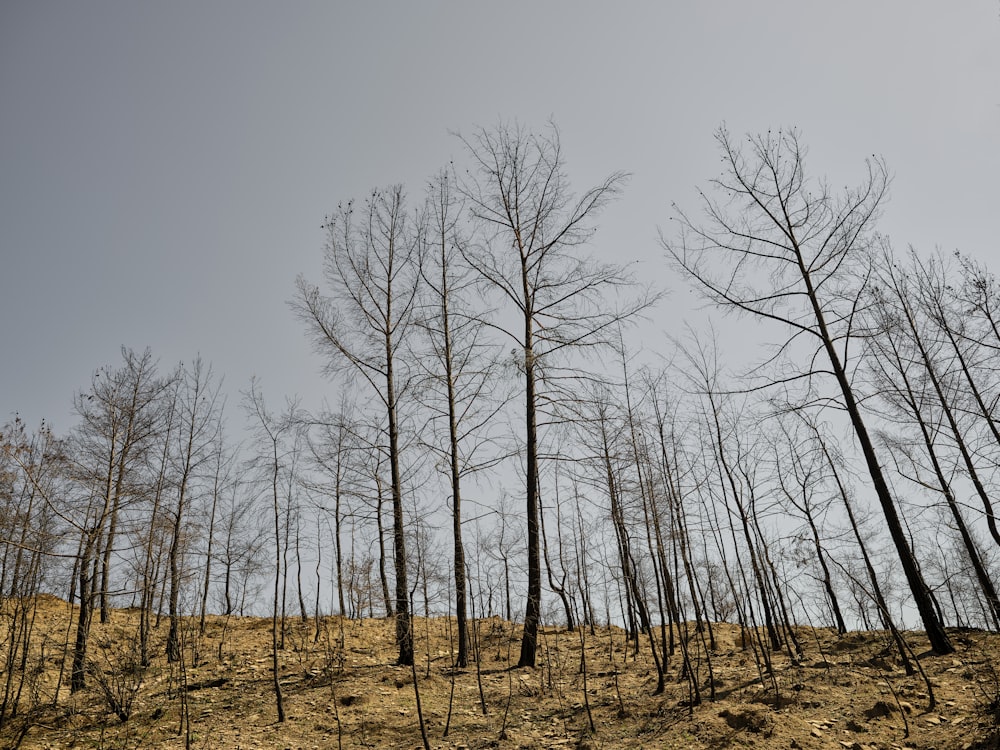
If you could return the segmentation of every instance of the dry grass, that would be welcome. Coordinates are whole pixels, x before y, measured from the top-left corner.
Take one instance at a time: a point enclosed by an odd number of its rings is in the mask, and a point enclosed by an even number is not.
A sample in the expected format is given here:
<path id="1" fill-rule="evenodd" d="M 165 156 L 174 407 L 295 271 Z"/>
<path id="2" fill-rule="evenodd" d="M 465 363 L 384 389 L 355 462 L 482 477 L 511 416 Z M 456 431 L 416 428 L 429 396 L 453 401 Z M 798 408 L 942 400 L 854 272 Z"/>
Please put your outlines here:
<path id="1" fill-rule="evenodd" d="M 581 633 L 543 628 L 537 669 L 510 669 L 518 654 L 519 628 L 495 618 L 479 622 L 480 668 L 452 670 L 451 621 L 416 619 L 418 688 L 432 748 L 675 748 L 760 747 L 803 748 L 997 748 L 995 731 L 1000 717 L 1000 679 L 995 668 L 1000 637 L 976 632 L 952 633 L 959 651 L 949 656 L 921 655 L 937 701 L 931 710 L 928 692 L 920 676 L 907 676 L 893 659 L 880 633 L 854 633 L 840 639 L 827 630 L 800 630 L 805 656 L 794 665 L 785 653 L 771 653 L 774 671 L 762 681 L 752 650 L 744 648 L 739 627 L 716 625 L 717 647 L 712 656 L 716 701 L 709 701 L 705 661 L 698 669 L 706 700 L 692 707 L 679 651 L 669 658 L 667 688 L 654 696 L 655 674 L 645 640 L 636 656 L 617 627 Z M 394 666 L 393 624 L 382 620 L 323 619 L 317 640 L 315 623 L 290 619 L 280 660 L 288 721 L 277 724 L 271 683 L 269 619 L 210 617 L 204 637 L 197 634 L 197 621 L 187 621 L 185 665 L 168 664 L 162 655 L 166 626 L 155 631 L 156 658 L 144 673 L 134 670 L 136 613 L 116 610 L 109 625 L 94 624 L 92 672 L 87 690 L 71 696 L 64 683 L 56 706 L 52 704 L 61 663 L 68 613 L 65 603 L 47 598 L 40 603 L 36 639 L 47 639 L 46 656 L 35 670 L 35 698 L 44 705 L 8 721 L 0 734 L 2 746 L 32 748 L 183 748 L 187 739 L 194 748 L 296 748 L 421 747 L 411 669 Z M 120 698 L 134 697 L 128 722 L 116 716 L 106 687 Z M 587 658 L 587 692 L 580 669 L 582 648 Z M 588 703 L 596 731 L 589 730 Z M 481 709 L 479 678 L 487 711 Z"/>

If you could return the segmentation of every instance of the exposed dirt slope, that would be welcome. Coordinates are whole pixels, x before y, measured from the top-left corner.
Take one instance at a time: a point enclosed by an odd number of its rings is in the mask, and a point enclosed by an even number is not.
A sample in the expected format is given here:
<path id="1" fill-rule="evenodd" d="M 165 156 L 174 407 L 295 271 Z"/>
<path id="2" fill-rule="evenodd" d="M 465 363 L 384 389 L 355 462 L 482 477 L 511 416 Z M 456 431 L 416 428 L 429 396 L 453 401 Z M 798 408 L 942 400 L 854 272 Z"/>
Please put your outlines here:
<path id="1" fill-rule="evenodd" d="M 449 620 L 417 620 L 418 683 L 429 744 L 435 748 L 708 748 L 730 747 L 819 748 L 998 748 L 996 729 L 1000 714 L 999 637 L 975 632 L 951 632 L 959 651 L 947 656 L 921 654 L 920 663 L 931 683 L 935 706 L 920 674 L 906 676 L 881 633 L 854 633 L 840 639 L 827 630 L 802 629 L 797 634 L 805 655 L 794 664 L 785 651 L 769 653 L 773 672 L 762 672 L 736 625 L 715 625 L 716 650 L 710 655 L 716 700 L 710 700 L 708 665 L 703 654 L 697 667 L 703 700 L 693 707 L 680 649 L 669 658 L 666 691 L 654 696 L 655 672 L 645 639 L 636 657 L 618 628 L 579 633 L 546 627 L 541 637 L 538 668 L 509 670 L 518 653 L 518 629 L 495 618 L 479 622 L 480 667 L 452 671 Z M 128 668 L 134 652 L 134 614 L 123 610 L 107 626 L 95 623 L 92 649 L 96 670 L 86 690 L 71 696 L 63 685 L 57 708 L 49 705 L 7 721 L 0 738 L 4 747 L 46 748 L 185 747 L 184 710 L 189 718 L 191 748 L 291 748 L 422 747 L 411 669 L 394 666 L 391 622 L 323 620 L 317 641 L 315 623 L 289 620 L 280 671 L 288 719 L 277 724 L 271 672 L 270 619 L 210 618 L 205 636 L 197 636 L 197 622 L 186 623 L 187 657 L 183 671 L 160 656 L 166 623 L 156 633 L 157 656 L 141 680 L 128 722 L 116 718 L 100 682 L 119 698 L 127 698 L 138 677 Z M 58 677 L 67 622 L 67 605 L 53 600 L 42 603 L 35 627 L 47 644 L 20 703 L 27 706 L 31 694 L 50 705 Z M 924 648 L 920 634 L 910 634 L 914 647 Z M 586 656 L 586 691 L 580 655 Z"/>

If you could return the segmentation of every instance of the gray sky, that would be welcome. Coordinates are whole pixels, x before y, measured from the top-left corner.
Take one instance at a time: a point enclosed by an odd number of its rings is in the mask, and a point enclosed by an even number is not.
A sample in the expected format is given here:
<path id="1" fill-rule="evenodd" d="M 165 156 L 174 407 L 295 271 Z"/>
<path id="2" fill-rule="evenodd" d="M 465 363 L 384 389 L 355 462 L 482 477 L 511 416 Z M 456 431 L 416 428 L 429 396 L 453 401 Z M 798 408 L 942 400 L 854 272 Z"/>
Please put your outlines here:
<path id="1" fill-rule="evenodd" d="M 962 249 L 1000 270 L 996 225 L 1000 208 L 1000 3 L 996 0 L 857 2 L 458 2 L 47 2 L 4 0 L 0 13 L 0 424 L 17 411 L 32 425 L 45 416 L 62 432 L 71 425 L 71 397 L 101 364 L 120 364 L 119 347 L 151 348 L 165 369 L 200 352 L 226 380 L 230 401 L 257 374 L 270 401 L 298 393 L 308 407 L 337 392 L 317 374 L 321 364 L 287 306 L 299 271 L 319 282 L 324 236 L 320 223 L 337 202 L 400 181 L 416 196 L 429 177 L 462 149 L 452 134 L 510 118 L 540 129 L 551 116 L 560 127 L 571 178 L 579 190 L 618 168 L 634 173 L 623 199 L 605 212 L 593 251 L 607 258 L 643 260 L 642 277 L 676 288 L 656 240 L 657 226 L 668 228 L 671 200 L 694 209 L 694 190 L 719 171 L 712 132 L 724 121 L 734 133 L 797 125 L 810 149 L 808 167 L 838 186 L 860 180 L 866 155 L 882 154 L 896 177 L 882 227 L 899 247 Z M 681 289 L 656 314 L 665 330 L 675 327 L 691 296 Z"/>

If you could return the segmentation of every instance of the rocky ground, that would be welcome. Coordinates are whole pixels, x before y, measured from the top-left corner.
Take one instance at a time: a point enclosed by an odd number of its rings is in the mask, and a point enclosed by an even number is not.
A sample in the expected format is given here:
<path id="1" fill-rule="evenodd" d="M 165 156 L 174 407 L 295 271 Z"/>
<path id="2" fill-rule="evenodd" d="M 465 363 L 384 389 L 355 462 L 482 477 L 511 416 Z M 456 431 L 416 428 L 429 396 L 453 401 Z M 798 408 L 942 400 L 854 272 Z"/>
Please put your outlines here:
<path id="1" fill-rule="evenodd" d="M 518 654 L 520 629 L 495 618 L 478 623 L 480 665 L 453 671 L 449 619 L 417 620 L 416 679 L 428 742 L 432 748 L 717 748 L 721 747 L 887 749 L 922 748 L 982 750 L 999 747 L 1000 705 L 1000 635 L 952 630 L 957 651 L 944 657 L 922 652 L 918 661 L 926 677 L 905 674 L 882 633 L 852 633 L 839 638 L 832 631 L 803 628 L 796 633 L 805 655 L 793 661 L 786 651 L 768 652 L 772 670 L 759 669 L 753 643 L 734 624 L 715 625 L 716 647 L 708 660 L 703 652 L 696 664 L 703 700 L 693 701 L 680 650 L 668 659 L 666 689 L 658 696 L 648 642 L 641 642 L 638 656 L 617 627 L 571 632 L 549 626 L 540 636 L 539 665 L 532 669 L 510 669 Z M 21 697 L 21 707 L 37 702 L 39 707 L 7 720 L 0 732 L 2 746 L 32 748 L 275 748 L 422 748 L 413 669 L 394 666 L 393 623 L 382 620 L 351 621 L 328 617 L 320 624 L 289 620 L 279 671 L 287 718 L 277 722 L 271 663 L 270 619 L 209 617 L 205 635 L 198 636 L 196 622 L 185 622 L 186 657 L 183 667 L 159 656 L 143 674 L 129 668 L 135 653 L 135 613 L 116 611 L 107 626 L 95 622 L 92 645 L 94 667 L 87 690 L 70 695 L 63 676 L 57 706 L 51 706 L 59 676 L 67 622 L 67 605 L 52 599 L 40 606 L 35 637 L 46 644 Z M 917 652 L 927 647 L 920 633 L 907 634 Z M 127 722 L 114 714 L 133 697 Z M 161 647 L 167 624 L 162 622 L 155 635 Z"/>

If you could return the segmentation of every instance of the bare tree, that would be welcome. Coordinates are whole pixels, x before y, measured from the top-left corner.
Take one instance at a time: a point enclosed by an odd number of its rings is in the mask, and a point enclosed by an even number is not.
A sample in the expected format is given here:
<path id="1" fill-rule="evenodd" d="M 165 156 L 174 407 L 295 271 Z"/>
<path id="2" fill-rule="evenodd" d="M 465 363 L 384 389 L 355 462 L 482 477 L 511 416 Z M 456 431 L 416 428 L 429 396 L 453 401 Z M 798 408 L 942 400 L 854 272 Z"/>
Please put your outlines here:
<path id="1" fill-rule="evenodd" d="M 312 459 L 319 472 L 320 477 L 311 487 L 332 501 L 332 507 L 323 504 L 319 509 L 322 513 L 333 515 L 334 556 L 338 610 L 340 616 L 346 616 L 343 543 L 343 526 L 346 515 L 349 511 L 347 501 L 351 493 L 351 476 L 359 472 L 359 460 L 355 455 L 360 444 L 357 427 L 354 423 L 348 402 L 343 401 L 337 413 L 320 415 L 312 424 L 308 439 Z"/>
<path id="2" fill-rule="evenodd" d="M 394 596 L 390 594 L 387 570 L 387 558 L 385 542 L 385 534 L 384 509 L 386 497 L 386 482 L 383 474 L 388 452 L 385 442 L 385 430 L 381 429 L 380 424 L 365 424 L 363 433 L 365 443 L 364 490 L 361 494 L 362 501 L 372 509 L 371 515 L 366 517 L 358 516 L 354 521 L 374 519 L 376 531 L 375 542 L 378 548 L 377 568 L 385 617 L 395 618 L 397 614 Z"/>
<path id="3" fill-rule="evenodd" d="M 367 200 L 361 222 L 355 221 L 353 202 L 341 207 L 327 220 L 328 240 L 324 273 L 332 295 L 328 297 L 300 276 L 294 308 L 307 326 L 317 349 L 328 356 L 328 371 L 352 370 L 366 383 L 383 407 L 388 439 L 393 519 L 396 631 L 400 665 L 410 665 L 413 659 L 413 635 L 408 599 L 402 479 L 400 461 L 399 403 L 409 381 L 399 355 L 412 320 L 418 291 L 420 238 L 418 229 L 407 214 L 403 189 L 398 186 L 375 192 Z"/>
<path id="4" fill-rule="evenodd" d="M 820 401 L 842 407 L 850 420 L 912 596 L 934 651 L 947 654 L 954 650 L 941 621 L 906 534 L 872 440 L 853 384 L 849 344 L 855 339 L 855 317 L 870 270 L 868 262 L 874 235 L 874 224 L 889 184 L 888 170 L 880 159 L 870 159 L 862 185 L 837 196 L 823 183 L 806 179 L 803 148 L 795 131 L 749 136 L 745 148 L 735 144 L 724 128 L 716 135 L 725 169 L 712 183 L 713 195 L 702 193 L 706 222 L 701 225 L 679 211 L 679 237 L 662 241 L 676 268 L 686 275 L 708 299 L 727 309 L 779 324 L 789 335 L 771 361 L 779 361 L 793 373 L 772 377 L 766 384 L 806 387 L 805 399 L 814 399 L 821 376 L 832 377 L 836 384 L 835 394 L 819 393 Z M 809 349 L 804 353 L 796 350 L 800 341 Z M 794 361 L 810 363 L 802 370 Z"/>
<path id="5" fill-rule="evenodd" d="M 107 591 L 110 579 L 111 556 L 118 531 L 118 519 L 126 499 L 136 493 L 137 474 L 143 467 L 144 453 L 159 425 L 155 404 L 164 386 L 156 377 L 152 357 L 148 349 L 141 357 L 126 349 L 122 349 L 125 365 L 118 369 L 102 368 L 95 372 L 89 390 L 79 393 L 75 399 L 75 410 L 82 420 L 74 434 L 74 474 L 82 493 L 82 517 L 71 508 L 68 512 L 79 520 L 73 522 L 81 533 L 80 556 L 77 569 L 80 603 L 70 689 L 77 691 L 84 686 L 86 671 L 86 655 L 93 608 L 100 605 L 102 620 L 108 616 Z"/>
<path id="6" fill-rule="evenodd" d="M 605 383 L 594 383 L 583 406 L 580 428 L 586 428 L 590 435 L 580 433 L 585 442 L 584 465 L 591 465 L 589 481 L 608 501 L 607 514 L 612 526 L 617 559 L 614 573 L 622 581 L 623 611 L 627 634 L 638 652 L 640 633 L 647 635 L 657 674 L 657 691 L 662 692 L 664 685 L 664 665 L 657 648 L 644 579 L 646 555 L 641 553 L 641 543 L 636 541 L 635 534 L 645 534 L 645 523 L 633 523 L 631 516 L 642 515 L 628 506 L 635 483 L 629 473 L 634 469 L 632 447 L 628 426 L 627 407 L 614 401 L 610 386 Z"/>
<path id="7" fill-rule="evenodd" d="M 56 437 L 44 422 L 30 433 L 21 419 L 16 417 L 0 427 L 0 674 L 3 686 L 0 702 L 0 728 L 18 714 L 22 696 L 28 695 L 33 705 L 38 699 L 37 682 L 40 670 L 34 659 L 44 659 L 44 647 L 41 655 L 32 654 L 32 641 L 39 601 L 38 595 L 52 578 L 58 541 L 65 526 L 60 518 L 49 509 L 53 499 L 65 485 L 67 463 L 64 443 Z"/>
<path id="8" fill-rule="evenodd" d="M 904 464 L 911 466 L 913 471 L 902 471 L 903 475 L 918 486 L 939 491 L 944 498 L 989 609 L 994 627 L 1000 626 L 1000 599 L 968 525 L 963 516 L 945 465 L 941 423 L 945 423 L 970 480 L 984 507 L 988 526 L 995 540 L 999 539 L 991 500 L 981 477 L 959 419 L 955 394 L 963 389 L 947 382 L 957 380 L 958 372 L 949 377 L 950 361 L 940 362 L 946 343 L 935 341 L 923 331 L 932 328 L 918 311 L 920 299 L 914 279 L 896 264 L 887 249 L 880 266 L 873 310 L 877 334 L 869 338 L 873 352 L 868 361 L 880 385 L 879 393 L 903 425 L 908 436 L 888 441 Z M 921 440 L 915 445 L 910 435 L 915 425 Z M 918 271 L 926 271 L 914 256 L 910 256 Z M 933 478 L 925 478 L 924 462 L 929 462 L 927 472 Z"/>
<path id="9" fill-rule="evenodd" d="M 996 348 L 991 341 L 997 331 L 991 308 L 996 292 L 995 282 L 980 269 L 959 257 L 962 273 L 961 282 L 954 282 L 942 257 L 923 260 L 912 249 L 908 255 L 911 269 L 906 280 L 913 300 L 907 299 L 911 311 L 907 320 L 913 320 L 920 330 L 913 333 L 928 378 L 940 400 L 941 411 L 949 426 L 967 474 L 983 505 L 988 529 L 995 542 L 1000 546 L 1000 537 L 992 504 L 980 475 L 987 469 L 978 467 L 975 457 L 991 456 L 978 464 L 997 465 L 997 451 L 1000 447 L 1000 428 L 993 416 L 1000 385 L 994 363 Z M 925 338 L 931 339 L 933 352 L 920 345 Z M 940 347 L 933 344 L 934 337 L 940 340 Z"/>
<path id="10" fill-rule="evenodd" d="M 462 668 L 468 665 L 467 588 L 465 577 L 465 552 L 462 534 L 462 480 L 471 474 L 492 467 L 504 457 L 496 451 L 482 455 L 492 444 L 487 429 L 491 420 L 505 404 L 505 399 L 497 395 L 495 349 L 486 338 L 482 319 L 469 300 L 475 278 L 460 254 L 466 242 L 459 229 L 462 206 L 456 197 L 448 172 L 441 172 L 430 185 L 426 209 L 426 238 L 428 245 L 422 272 L 424 296 L 419 322 L 431 357 L 415 356 L 415 362 L 424 362 L 425 384 L 419 399 L 431 414 L 424 446 L 438 458 L 434 463 L 446 473 L 451 496 L 452 535 L 454 551 L 453 565 L 458 648 L 455 665 Z"/>
<path id="11" fill-rule="evenodd" d="M 155 406 L 165 385 L 156 375 L 151 351 L 147 349 L 139 356 L 130 349 L 122 348 L 125 365 L 113 376 L 106 369 L 104 387 L 108 385 L 107 376 L 118 382 L 114 387 L 120 389 L 119 404 L 109 407 L 120 409 L 123 429 L 118 457 L 113 495 L 107 532 L 104 536 L 99 594 L 101 623 L 108 622 L 108 596 L 110 585 L 111 558 L 117 534 L 120 513 L 127 494 L 135 494 L 135 474 L 143 462 L 145 453 L 160 426 Z"/>
<path id="12" fill-rule="evenodd" d="M 196 357 L 191 366 L 181 368 L 179 377 L 181 382 L 177 407 L 178 428 L 174 470 L 174 488 L 176 492 L 176 501 L 171 519 L 172 526 L 168 551 L 169 581 L 168 609 L 170 622 L 166 645 L 168 661 L 181 660 L 180 607 L 180 594 L 183 581 L 182 561 L 189 536 L 185 531 L 185 521 L 202 466 L 211 459 L 221 426 L 221 405 L 218 400 L 220 384 L 213 377 L 211 366 L 205 365 L 200 357 Z"/>
<path id="13" fill-rule="evenodd" d="M 810 440 L 799 433 L 798 424 L 789 424 L 789 420 L 779 420 L 777 435 L 773 436 L 771 446 L 774 453 L 774 475 L 779 491 L 779 502 L 791 512 L 800 516 L 806 523 L 810 543 L 820 570 L 820 577 L 838 633 L 842 635 L 848 631 L 836 592 L 828 559 L 829 555 L 821 538 L 821 526 L 833 499 L 825 493 L 827 473 L 822 456 Z"/>
<path id="14" fill-rule="evenodd" d="M 217 555 L 222 568 L 222 589 L 220 596 L 223 613 L 228 616 L 242 610 L 240 591 L 245 591 L 248 579 L 257 575 L 265 566 L 263 559 L 263 541 L 266 531 L 257 520 L 257 497 L 248 489 L 252 482 L 252 478 L 238 478 L 228 486 L 222 498 L 219 523 L 221 524 L 219 549 Z"/>
<path id="15" fill-rule="evenodd" d="M 496 293 L 513 316 L 492 324 L 516 346 L 514 358 L 524 383 L 525 477 L 528 571 L 528 592 L 518 667 L 535 666 L 541 599 L 541 575 L 539 521 L 539 416 L 550 412 L 573 388 L 571 373 L 557 367 L 572 351 L 603 346 L 617 334 L 617 324 L 646 308 L 654 300 L 650 294 L 617 307 L 617 293 L 634 285 L 622 267 L 599 263 L 581 254 L 581 248 L 593 237 L 596 214 L 621 191 L 626 176 L 618 171 L 575 199 L 568 182 L 558 132 L 553 125 L 546 134 L 534 134 L 518 126 L 501 125 L 492 130 L 480 129 L 472 137 L 463 139 L 474 165 L 461 186 L 478 237 L 463 249 L 463 257 L 475 270 L 485 287 Z"/>
<path id="16" fill-rule="evenodd" d="M 212 579 L 212 567 L 215 551 L 216 526 L 220 501 L 224 495 L 228 493 L 234 481 L 232 474 L 235 463 L 235 453 L 226 449 L 221 430 L 214 449 L 210 507 L 206 543 L 204 572 L 200 611 L 199 634 L 204 636 L 209 595 Z"/>
<path id="17" fill-rule="evenodd" d="M 159 444 L 153 456 L 149 458 L 151 477 L 149 490 L 148 513 L 144 518 L 144 526 L 142 535 L 143 559 L 139 580 L 140 597 L 139 626 L 140 663 L 144 668 L 150 665 L 149 641 L 151 622 L 155 606 L 158 573 L 162 548 L 162 529 L 165 519 L 161 511 L 168 488 L 171 451 L 177 421 L 176 417 L 180 382 L 173 376 L 164 392 L 160 407 L 162 424 Z M 158 609 L 155 620 L 159 621 Z"/>
<path id="18" fill-rule="evenodd" d="M 266 460 L 261 466 L 266 466 L 271 499 L 274 539 L 274 562 L 275 566 L 272 608 L 272 672 L 278 722 L 284 722 L 286 718 L 279 674 L 278 639 L 281 583 L 284 573 L 282 546 L 280 497 L 279 484 L 281 484 L 283 465 L 287 457 L 286 436 L 294 426 L 293 419 L 288 414 L 276 417 L 267 410 L 265 402 L 256 380 L 252 380 L 249 390 L 244 394 L 244 407 L 252 421 L 261 446 L 266 452 Z"/>

